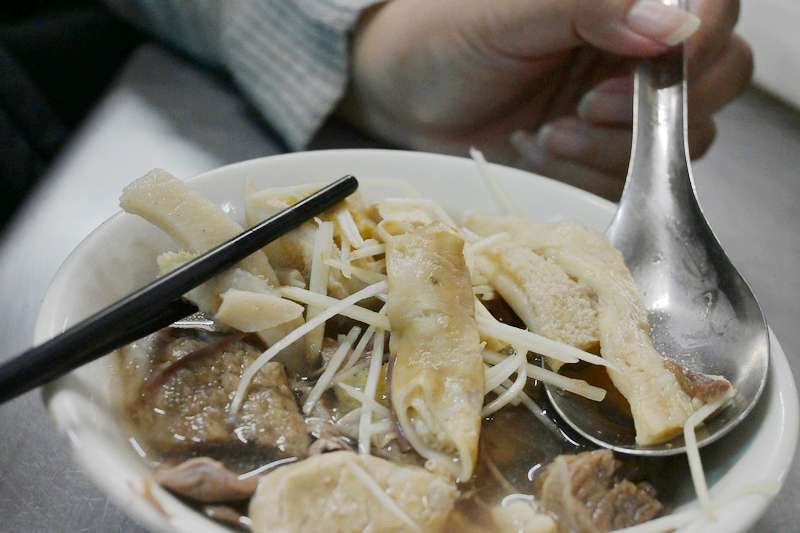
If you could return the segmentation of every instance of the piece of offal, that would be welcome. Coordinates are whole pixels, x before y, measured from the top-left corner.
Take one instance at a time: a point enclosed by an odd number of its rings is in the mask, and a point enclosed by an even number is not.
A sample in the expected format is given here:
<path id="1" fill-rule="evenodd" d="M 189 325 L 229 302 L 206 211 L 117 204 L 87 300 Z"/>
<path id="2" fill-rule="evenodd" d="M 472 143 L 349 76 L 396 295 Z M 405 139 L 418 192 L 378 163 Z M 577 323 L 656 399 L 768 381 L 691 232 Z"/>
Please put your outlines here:
<path id="1" fill-rule="evenodd" d="M 314 456 L 300 462 L 280 467 L 260 479 L 258 487 L 249 505 L 249 515 L 252 520 L 254 533 L 316 533 L 323 531 L 342 533 L 385 533 L 418 532 L 435 533 L 441 530 L 455 503 L 458 493 L 456 486 L 450 479 L 431 473 L 421 467 L 397 464 L 377 457 L 346 451 L 337 451 Z"/>
<path id="2" fill-rule="evenodd" d="M 483 397 L 484 373 L 481 344 L 476 323 L 471 278 L 463 253 L 464 240 L 441 222 L 436 222 L 390 238 L 385 245 L 389 288 L 387 313 L 391 326 L 390 349 L 393 359 L 390 374 L 390 398 L 398 423 L 405 437 L 419 454 L 426 458 L 431 469 L 443 468 L 463 483 L 470 479 L 477 458 Z"/>
<path id="3" fill-rule="evenodd" d="M 479 271 L 488 278 L 491 284 L 530 330 L 545 337 L 562 342 L 588 352 L 595 352 L 599 346 L 599 334 L 597 324 L 597 300 L 591 287 L 576 281 L 551 259 L 544 258 L 522 243 L 505 241 L 497 244 L 475 257 L 475 263 Z M 559 362 L 552 359 L 549 364 L 557 370 Z"/>
<path id="4" fill-rule="evenodd" d="M 575 221 L 569 221 L 547 224 L 514 217 L 501 217 L 481 214 L 470 216 L 466 226 L 483 237 L 503 232 L 510 233 L 512 241 L 522 244 L 558 265 L 572 278 L 591 287 L 598 299 L 597 316 L 601 355 L 620 371 L 608 369 L 608 373 L 613 383 L 629 403 L 636 431 L 636 442 L 640 445 L 650 445 L 668 440 L 683 430 L 684 423 L 694 411 L 692 399 L 682 388 L 675 375 L 666 368 L 662 357 L 655 349 L 650 337 L 647 316 L 637 288 L 620 252 L 611 246 L 604 236 Z"/>
<path id="5" fill-rule="evenodd" d="M 125 211 L 140 216 L 160 228 L 182 248 L 179 252 L 168 252 L 159 257 L 159 266 L 162 273 L 173 269 L 241 233 L 244 229 L 218 206 L 166 171 L 155 169 L 125 187 L 119 203 Z M 241 261 L 232 270 L 209 281 L 192 290 L 185 296 L 204 312 L 215 315 L 217 319 L 240 331 L 259 332 L 268 345 L 275 341 L 274 329 L 282 336 L 286 333 L 281 326 L 291 323 L 292 329 L 302 322 L 302 306 L 282 298 L 275 288 L 278 284 L 276 275 L 264 252 L 259 250 Z"/>

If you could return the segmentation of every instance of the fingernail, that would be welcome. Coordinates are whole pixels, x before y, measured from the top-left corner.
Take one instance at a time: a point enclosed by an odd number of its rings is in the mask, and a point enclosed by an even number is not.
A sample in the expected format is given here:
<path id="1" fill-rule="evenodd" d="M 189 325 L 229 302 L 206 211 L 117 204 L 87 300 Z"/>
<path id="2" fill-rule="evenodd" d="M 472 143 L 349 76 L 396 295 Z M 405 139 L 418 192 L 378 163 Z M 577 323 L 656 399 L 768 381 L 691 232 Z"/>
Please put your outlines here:
<path id="1" fill-rule="evenodd" d="M 626 123 L 631 121 L 632 117 L 633 101 L 633 97 L 632 93 L 620 92 L 611 92 L 600 90 L 593 90 L 586 93 L 579 102 L 576 111 L 577 116 L 582 119 L 593 122 L 610 123 Z"/>
<path id="2" fill-rule="evenodd" d="M 545 168 L 550 159 L 546 151 L 537 141 L 537 136 L 524 130 L 517 130 L 512 133 L 509 138 L 511 144 L 524 159 L 529 163 L 539 168 Z"/>
<path id="3" fill-rule="evenodd" d="M 581 159 L 588 155 L 590 148 L 590 142 L 588 133 L 579 121 L 567 120 L 561 120 L 553 124 L 547 124 L 541 127 L 536 138 L 536 143 L 548 152 L 561 158 L 574 159 Z"/>
<path id="4" fill-rule="evenodd" d="M 629 28 L 640 35 L 660 42 L 669 46 L 674 46 L 684 41 L 696 31 L 700 24 L 700 20 L 697 16 L 677 7 L 664 4 L 659 0 L 639 0 L 628 12 L 626 22 Z"/>
<path id="5" fill-rule="evenodd" d="M 591 120 L 593 108 L 597 106 L 595 104 L 600 97 L 597 92 L 593 90 L 586 93 L 580 100 L 576 109 L 576 114 L 581 118 L 587 120 Z"/>

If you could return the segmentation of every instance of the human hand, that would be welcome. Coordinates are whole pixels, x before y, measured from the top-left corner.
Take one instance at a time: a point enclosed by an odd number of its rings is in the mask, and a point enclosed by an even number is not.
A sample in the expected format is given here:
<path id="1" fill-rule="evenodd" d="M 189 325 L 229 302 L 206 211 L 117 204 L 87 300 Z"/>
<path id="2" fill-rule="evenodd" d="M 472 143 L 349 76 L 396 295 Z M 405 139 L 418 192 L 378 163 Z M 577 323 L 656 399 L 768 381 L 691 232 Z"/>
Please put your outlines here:
<path id="1" fill-rule="evenodd" d="M 471 145 L 481 149 L 489 160 L 533 170 L 577 185 L 610 198 L 619 197 L 629 160 L 632 134 L 632 71 L 639 58 L 655 55 L 686 39 L 689 99 L 689 144 L 693 158 L 706 152 L 716 134 L 712 115 L 742 92 L 752 76 L 752 55 L 746 43 L 732 32 L 738 16 L 738 0 L 690 0 L 689 13 L 651 0 L 392 0 L 367 11 L 354 37 L 352 81 L 340 110 L 351 122 L 396 144 L 414 149 L 463 155 Z"/>

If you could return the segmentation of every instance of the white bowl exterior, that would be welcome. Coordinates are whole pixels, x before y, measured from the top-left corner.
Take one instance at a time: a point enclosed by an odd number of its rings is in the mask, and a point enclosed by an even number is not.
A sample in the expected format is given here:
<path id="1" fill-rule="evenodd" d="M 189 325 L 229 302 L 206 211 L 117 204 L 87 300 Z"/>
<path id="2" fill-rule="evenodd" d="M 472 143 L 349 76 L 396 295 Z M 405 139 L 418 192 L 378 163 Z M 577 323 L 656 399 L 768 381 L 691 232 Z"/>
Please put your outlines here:
<path id="1" fill-rule="evenodd" d="M 99 486 L 127 512 L 152 530 L 167 533 L 215 533 L 229 530 L 200 515 L 151 482 L 147 470 L 112 414 L 103 362 L 97 360 L 44 388 L 45 400 L 60 432 L 68 438 L 76 459 Z M 349 173 L 359 178 L 390 178 L 407 180 L 425 197 L 437 200 L 447 211 L 499 211 L 473 160 L 423 153 L 379 150 L 340 150 L 281 155 L 235 164 L 208 172 L 189 180 L 192 187 L 219 204 L 234 217 L 241 220 L 241 192 L 248 179 L 261 188 L 331 181 Z M 158 230 L 134 216 L 120 213 L 102 225 L 74 250 L 57 273 L 45 297 L 36 326 L 35 341 L 40 344 L 86 316 L 150 281 L 155 275 L 155 255 L 175 246 Z M 757 480 L 782 485 L 798 442 L 798 396 L 785 355 L 773 335 L 770 380 L 760 402 L 748 420 L 725 439 L 703 451 L 714 500 L 720 499 Z M 577 219 L 602 233 L 616 210 L 612 203 L 559 182 L 506 167 L 488 166 L 522 215 L 544 221 Z M 762 494 L 748 495 L 721 509 L 716 522 L 701 518 L 682 528 L 679 532 L 729 533 L 749 529 L 772 499 Z M 361 188 L 368 200 L 387 195 L 401 195 L 396 188 Z M 675 513 L 696 512 L 696 500 L 677 509 Z"/>

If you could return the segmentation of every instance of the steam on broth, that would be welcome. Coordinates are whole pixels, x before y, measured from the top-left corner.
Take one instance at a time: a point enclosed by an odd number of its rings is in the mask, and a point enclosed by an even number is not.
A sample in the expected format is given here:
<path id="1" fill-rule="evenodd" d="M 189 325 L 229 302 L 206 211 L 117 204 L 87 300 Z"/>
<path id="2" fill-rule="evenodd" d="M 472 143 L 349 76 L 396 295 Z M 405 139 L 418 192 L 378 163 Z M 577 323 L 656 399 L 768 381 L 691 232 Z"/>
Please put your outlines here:
<path id="1" fill-rule="evenodd" d="M 358 193 L 185 296 L 216 323 L 212 331 L 170 327 L 119 350 L 114 357 L 119 404 L 159 483 L 213 518 L 257 532 L 345 531 L 601 532 L 645 522 L 668 512 L 669 483 L 659 485 L 652 474 L 671 460 L 624 462 L 608 451 L 593 449 L 557 427 L 542 408 L 542 380 L 598 401 L 608 395 L 629 409 L 641 443 L 670 439 L 702 405 L 718 400 L 731 386 L 722 378 L 691 375 L 654 357 L 641 304 L 620 255 L 598 234 L 575 222 L 544 224 L 518 218 L 475 214 L 457 223 L 438 205 L 428 200 L 384 199 L 368 205 Z M 164 171 L 153 171 L 124 190 L 122 206 L 165 230 L 182 249 L 157 258 L 164 273 L 242 230 L 219 208 Z M 314 185 L 262 190 L 245 187 L 245 221 L 251 226 L 318 189 Z M 609 390 L 540 367 L 541 357 L 555 370 L 585 364 L 614 383 Z"/>

